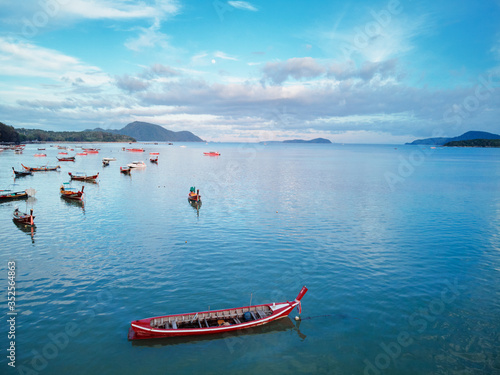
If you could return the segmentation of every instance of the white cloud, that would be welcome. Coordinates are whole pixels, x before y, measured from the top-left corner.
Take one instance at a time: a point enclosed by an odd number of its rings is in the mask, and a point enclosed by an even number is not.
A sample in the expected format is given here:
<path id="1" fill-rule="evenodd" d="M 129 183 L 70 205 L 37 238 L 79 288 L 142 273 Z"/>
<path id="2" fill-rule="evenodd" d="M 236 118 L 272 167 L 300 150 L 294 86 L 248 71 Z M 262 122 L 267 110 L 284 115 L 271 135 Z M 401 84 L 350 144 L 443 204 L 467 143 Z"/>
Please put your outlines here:
<path id="1" fill-rule="evenodd" d="M 160 31 L 160 23 L 159 19 L 156 19 L 151 27 L 147 28 L 139 28 L 141 31 L 138 37 L 128 39 L 124 44 L 127 48 L 136 52 L 149 48 L 153 48 L 157 47 L 166 48 L 168 47 L 168 36 Z"/>
<path id="2" fill-rule="evenodd" d="M 69 1 L 65 1 L 65 4 L 61 6 L 61 11 L 71 16 L 89 19 L 125 19 L 156 18 L 170 15 L 174 15 L 179 11 L 179 7 L 176 1 L 167 1 L 169 0 L 158 1 L 153 5 L 147 5 L 141 2 L 136 4 L 123 0 L 90 1 L 86 0 L 73 0 Z"/>
<path id="3" fill-rule="evenodd" d="M 237 61 L 239 60 L 235 57 L 228 55 L 223 52 L 219 51 L 218 51 L 214 53 L 214 57 L 215 57 L 227 60 Z"/>
<path id="4" fill-rule="evenodd" d="M 98 85 L 110 80 L 98 67 L 88 65 L 73 57 L 54 50 L 37 46 L 27 42 L 21 42 L 10 39 L 0 37 L 0 63 L 2 67 L 0 71 L 0 75 L 9 76 L 41 77 L 50 79 L 61 82 L 82 83 Z"/>
<path id="5" fill-rule="evenodd" d="M 228 1 L 228 4 L 233 7 L 237 9 L 247 10 L 252 11 L 258 11 L 258 9 L 254 6 L 248 2 L 244 1 Z"/>

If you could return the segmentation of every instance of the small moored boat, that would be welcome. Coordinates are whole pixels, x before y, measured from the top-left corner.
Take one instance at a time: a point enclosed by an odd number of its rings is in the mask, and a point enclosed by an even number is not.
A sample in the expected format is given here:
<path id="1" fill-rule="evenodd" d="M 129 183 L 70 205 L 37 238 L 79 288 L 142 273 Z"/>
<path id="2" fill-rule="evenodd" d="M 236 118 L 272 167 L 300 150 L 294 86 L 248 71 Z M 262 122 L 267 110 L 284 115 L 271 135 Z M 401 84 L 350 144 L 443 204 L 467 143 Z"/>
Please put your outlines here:
<path id="1" fill-rule="evenodd" d="M 204 155 L 209 156 L 220 156 L 220 153 L 219 152 L 211 151 L 209 152 L 204 152 Z"/>
<path id="2" fill-rule="evenodd" d="M 30 214 L 20 212 L 18 208 L 16 208 L 13 213 L 13 220 L 17 223 L 23 224 L 31 226 L 34 226 L 34 220 L 35 216 L 33 214 L 33 209 L 30 210 Z"/>
<path id="3" fill-rule="evenodd" d="M 79 192 L 77 189 L 63 186 L 67 183 L 63 183 L 63 185 L 61 185 L 60 190 L 61 197 L 68 199 L 75 200 L 82 200 L 84 185 Z"/>
<path id="4" fill-rule="evenodd" d="M 26 191 L 22 191 L 12 192 L 9 190 L 0 190 L 0 202 L 14 200 L 22 199 L 26 199 L 28 198 L 28 194 Z"/>
<path id="5" fill-rule="evenodd" d="M 188 196 L 188 200 L 193 202 L 197 202 L 201 201 L 201 196 L 199 193 L 199 188 L 197 191 L 195 187 L 191 187 Z M 195 192 L 196 190 L 196 194 Z"/>
<path id="6" fill-rule="evenodd" d="M 121 173 L 130 175 L 131 169 L 131 168 L 127 166 L 128 167 L 120 167 L 120 171 Z"/>
<path id="7" fill-rule="evenodd" d="M 308 289 L 304 286 L 298 295 L 295 300 L 278 303 L 273 303 L 218 310 L 198 312 L 194 313 L 170 315 L 132 321 L 128 336 L 129 340 L 159 338 L 181 336 L 210 334 L 230 332 L 266 324 L 280 318 L 288 316 L 295 307 L 299 306 L 299 313 L 301 313 L 301 300 Z"/>
<path id="8" fill-rule="evenodd" d="M 153 163 L 157 164 L 158 162 L 158 156 L 154 157 L 152 157 L 150 158 L 150 162 Z"/>
<path id="9" fill-rule="evenodd" d="M 146 164 L 142 161 L 135 161 L 126 165 L 130 168 L 142 168 L 146 167 Z"/>
<path id="10" fill-rule="evenodd" d="M 82 181 L 90 181 L 95 182 L 99 175 L 99 173 L 98 173 L 94 175 L 87 175 L 83 173 L 74 173 L 68 172 L 69 176 L 70 176 L 71 180 Z"/>
<path id="11" fill-rule="evenodd" d="M 58 161 L 73 161 L 73 162 L 75 161 L 75 157 L 73 156 L 71 157 L 63 157 L 61 158 L 57 157 Z"/>
<path id="12" fill-rule="evenodd" d="M 44 154 L 34 154 L 35 157 L 45 157 L 48 155 Z"/>
<path id="13" fill-rule="evenodd" d="M 22 167 L 26 170 L 32 172 L 51 171 L 57 171 L 60 167 L 61 166 L 47 167 L 49 166 L 35 167 L 30 167 L 24 166 L 21 162 Z"/>
<path id="14" fill-rule="evenodd" d="M 128 148 L 130 149 L 126 149 L 126 151 L 133 152 L 144 152 L 146 151 L 142 148 Z"/>
<path id="15" fill-rule="evenodd" d="M 15 175 L 15 177 L 22 177 L 30 175 L 32 175 L 34 174 L 30 171 L 16 171 L 13 166 L 12 168 Z"/>

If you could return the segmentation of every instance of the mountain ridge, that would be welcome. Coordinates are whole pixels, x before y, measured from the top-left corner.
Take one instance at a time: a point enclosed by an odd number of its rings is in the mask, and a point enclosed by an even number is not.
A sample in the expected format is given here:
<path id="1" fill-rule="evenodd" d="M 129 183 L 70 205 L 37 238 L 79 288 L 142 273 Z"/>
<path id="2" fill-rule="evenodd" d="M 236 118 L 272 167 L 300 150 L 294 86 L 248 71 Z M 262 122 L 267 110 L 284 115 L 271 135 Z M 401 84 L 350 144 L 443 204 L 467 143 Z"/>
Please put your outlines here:
<path id="1" fill-rule="evenodd" d="M 495 134 L 487 132 L 479 131 L 469 131 L 457 137 L 440 137 L 434 138 L 418 139 L 410 143 L 405 143 L 408 145 L 431 145 L 442 146 L 449 142 L 462 141 L 467 141 L 475 139 L 500 139 L 500 135 Z"/>
<path id="2" fill-rule="evenodd" d="M 158 141 L 163 142 L 167 141 L 174 142 L 205 142 L 190 131 L 180 131 L 176 132 L 163 128 L 162 126 L 145 122 L 135 121 L 128 124 L 121 129 L 102 129 L 98 128 L 93 130 L 98 131 L 102 131 L 117 134 L 126 135 L 134 138 L 138 141 Z"/>

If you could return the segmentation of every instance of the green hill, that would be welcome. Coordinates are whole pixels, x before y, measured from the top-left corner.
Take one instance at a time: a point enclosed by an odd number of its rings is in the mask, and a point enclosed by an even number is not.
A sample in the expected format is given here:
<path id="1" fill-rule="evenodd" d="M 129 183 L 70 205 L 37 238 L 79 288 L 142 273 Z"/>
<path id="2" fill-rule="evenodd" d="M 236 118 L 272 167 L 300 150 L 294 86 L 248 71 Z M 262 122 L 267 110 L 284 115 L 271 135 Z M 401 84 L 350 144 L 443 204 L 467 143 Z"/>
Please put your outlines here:
<path id="1" fill-rule="evenodd" d="M 125 135 L 113 134 L 101 131 L 85 131 L 75 132 L 67 131 L 61 132 L 47 131 L 36 129 L 27 129 L 21 128 L 16 130 L 19 134 L 19 138 L 20 142 L 30 142 L 34 141 L 47 142 L 137 142 L 134 138 Z"/>
<path id="2" fill-rule="evenodd" d="M 460 141 L 465 141 L 477 139 L 500 139 L 500 135 L 495 134 L 486 132 L 478 131 L 469 131 L 457 137 L 445 138 L 446 137 L 434 138 L 420 139 L 406 144 L 415 145 L 444 145 L 449 142 Z"/>
<path id="3" fill-rule="evenodd" d="M 130 123 L 123 128 L 118 130 L 108 129 L 110 130 L 98 129 L 94 129 L 96 130 L 108 132 L 115 134 L 121 134 L 130 136 L 140 141 L 175 142 L 203 142 L 203 140 L 192 133 L 188 131 L 182 131 L 176 132 L 168 130 L 158 125 L 150 123 L 137 121 Z"/>
<path id="4" fill-rule="evenodd" d="M 0 122 L 0 142 L 9 143 L 18 143 L 20 142 L 20 138 L 18 132 L 12 127 Z"/>
<path id="5" fill-rule="evenodd" d="M 500 147 L 500 139 L 472 139 L 474 140 L 455 141 L 449 142 L 444 145 L 446 147 L 496 147 L 494 148 Z"/>

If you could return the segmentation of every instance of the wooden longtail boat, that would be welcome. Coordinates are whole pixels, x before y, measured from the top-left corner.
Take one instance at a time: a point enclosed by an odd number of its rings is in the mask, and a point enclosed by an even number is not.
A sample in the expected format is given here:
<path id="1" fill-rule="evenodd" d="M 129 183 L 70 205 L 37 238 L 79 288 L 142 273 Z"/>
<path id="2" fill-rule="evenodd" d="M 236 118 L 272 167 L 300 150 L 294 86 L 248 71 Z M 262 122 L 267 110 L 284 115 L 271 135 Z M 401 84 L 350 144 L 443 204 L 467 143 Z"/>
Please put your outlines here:
<path id="1" fill-rule="evenodd" d="M 129 148 L 131 149 L 126 149 L 126 151 L 133 152 L 144 152 L 146 151 L 142 148 Z"/>
<path id="2" fill-rule="evenodd" d="M 273 303 L 219 310 L 198 312 L 194 313 L 169 315 L 132 321 L 128 336 L 129 340 L 159 338 L 181 336 L 210 334 L 230 332 L 266 324 L 277 319 L 287 317 L 295 307 L 299 305 L 299 313 L 301 313 L 301 300 L 308 289 L 304 286 L 298 295 L 295 300 L 278 303 Z"/>
<path id="3" fill-rule="evenodd" d="M 142 161 L 135 161 L 126 165 L 130 168 L 145 168 L 146 166 L 146 164 Z"/>
<path id="4" fill-rule="evenodd" d="M 16 208 L 13 213 L 13 220 L 17 223 L 23 224 L 31 226 L 34 226 L 34 220 L 35 216 L 33 216 L 33 209 L 30 210 L 30 214 L 20 212 L 18 208 Z"/>
<path id="5" fill-rule="evenodd" d="M 200 189 L 196 190 L 195 187 L 191 187 L 190 189 L 190 193 L 188 195 L 188 200 L 196 202 L 201 201 L 201 195 L 199 194 L 199 190 Z M 195 189 L 196 191 L 196 193 L 195 194 Z"/>
<path id="6" fill-rule="evenodd" d="M 75 157 L 73 156 L 71 157 L 63 157 L 61 158 L 57 157 L 58 161 L 73 161 L 73 162 L 75 161 Z"/>
<path id="7" fill-rule="evenodd" d="M 63 183 L 63 185 L 61 185 L 60 190 L 61 197 L 68 199 L 77 200 L 82 200 L 82 199 L 84 187 L 83 185 L 80 191 L 78 191 L 74 188 L 65 188 Z"/>
<path id="8" fill-rule="evenodd" d="M 95 175 L 88 175 L 80 173 L 74 173 L 68 172 L 69 176 L 70 176 L 71 180 L 84 181 L 90 181 L 95 182 L 99 175 L 99 173 L 98 173 Z"/>
<path id="9" fill-rule="evenodd" d="M 81 156 L 85 156 L 88 154 L 86 152 L 82 152 L 80 153 L 76 153 L 76 155 Z"/>
<path id="10" fill-rule="evenodd" d="M 21 164 L 24 169 L 31 172 L 50 171 L 57 171 L 60 167 L 61 166 L 49 167 L 45 166 L 41 167 L 27 167 L 22 164 Z"/>
<path id="11" fill-rule="evenodd" d="M 220 154 L 221 153 L 212 151 L 210 152 L 204 152 L 204 155 L 209 156 L 220 156 Z"/>
<path id="12" fill-rule="evenodd" d="M 45 157 L 48 155 L 44 154 L 34 154 L 35 157 Z"/>
<path id="13" fill-rule="evenodd" d="M 7 190 L 8 191 L 3 190 L 5 191 L 0 191 L 0 202 L 13 200 L 22 199 L 27 199 L 29 194 L 25 191 L 11 192 Z"/>
<path id="14" fill-rule="evenodd" d="M 34 175 L 33 174 L 31 171 L 16 171 L 13 166 L 12 168 L 15 175 L 15 177 L 21 177 L 30 175 Z"/>

